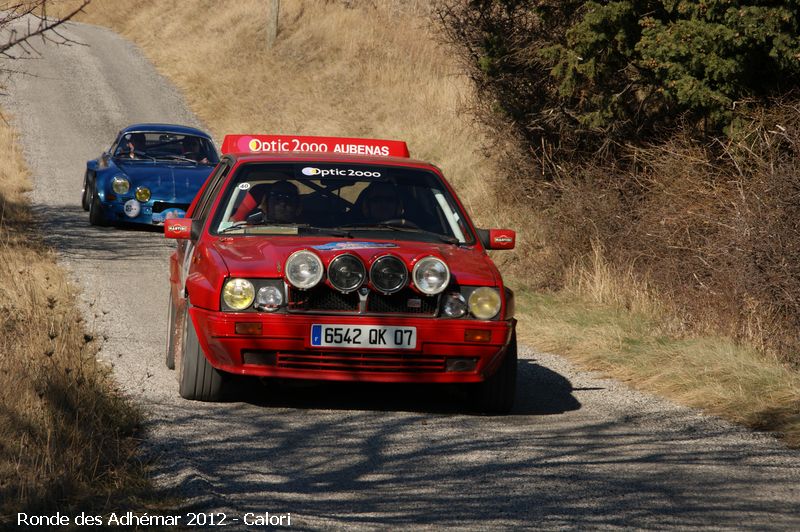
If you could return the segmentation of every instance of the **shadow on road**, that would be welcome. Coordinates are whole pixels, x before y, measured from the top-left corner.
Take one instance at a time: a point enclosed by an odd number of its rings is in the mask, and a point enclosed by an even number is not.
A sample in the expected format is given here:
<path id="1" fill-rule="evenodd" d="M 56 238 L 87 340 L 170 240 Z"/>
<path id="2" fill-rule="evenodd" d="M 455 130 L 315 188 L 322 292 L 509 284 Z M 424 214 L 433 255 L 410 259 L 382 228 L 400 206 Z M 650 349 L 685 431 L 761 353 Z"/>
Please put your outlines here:
<path id="1" fill-rule="evenodd" d="M 233 387 L 236 391 L 229 400 L 240 401 L 264 407 L 280 407 L 310 409 L 358 410 L 442 413 L 467 413 L 467 393 L 463 388 L 452 385 L 424 385 L 385 383 L 357 383 L 289 381 L 246 379 L 239 379 Z M 518 365 L 518 385 L 514 408 L 511 415 L 551 415 L 579 409 L 581 405 L 572 394 L 572 386 L 568 379 L 555 372 L 528 360 L 521 360 Z"/>
<path id="2" fill-rule="evenodd" d="M 122 224 L 115 226 L 100 227 L 90 225 L 88 214 L 79 205 L 54 208 L 51 206 L 33 205 L 32 210 L 45 235 L 46 242 L 57 249 L 66 259 L 80 259 L 84 258 L 96 260 L 121 261 L 139 258 L 153 258 L 155 253 L 163 253 L 172 243 L 163 238 L 163 227 L 151 227 L 138 224 Z"/>
<path id="3" fill-rule="evenodd" d="M 707 445 L 722 433 L 685 431 L 685 422 L 653 424 L 652 430 L 641 430 L 642 419 L 605 419 L 577 424 L 563 417 L 551 417 L 546 425 L 519 411 L 510 416 L 486 417 L 454 414 L 444 399 L 418 395 L 414 387 L 346 387 L 325 385 L 307 390 L 295 390 L 267 403 L 212 405 L 192 403 L 163 419 L 167 423 L 200 428 L 192 436 L 164 442 L 164 449 L 180 448 L 176 461 L 161 457 L 166 478 L 179 478 L 188 509 L 232 508 L 236 511 L 291 512 L 300 528 L 319 528 L 326 518 L 342 527 L 474 527 L 483 529 L 552 528 L 588 529 L 621 528 L 684 529 L 702 527 L 769 529 L 782 528 L 794 518 L 787 503 L 757 496 L 765 490 L 788 489 L 788 482 L 768 475 L 774 462 L 738 443 Z M 535 398 L 549 390 L 529 391 L 521 387 L 521 407 L 532 414 Z M 747 478 L 739 478 L 718 464 L 746 464 Z M 536 376 L 537 368 L 528 368 L 528 376 Z M 761 467 L 763 476 L 751 474 Z M 432 398 L 434 407 L 423 407 Z M 214 487 L 224 485 L 224 494 Z"/>

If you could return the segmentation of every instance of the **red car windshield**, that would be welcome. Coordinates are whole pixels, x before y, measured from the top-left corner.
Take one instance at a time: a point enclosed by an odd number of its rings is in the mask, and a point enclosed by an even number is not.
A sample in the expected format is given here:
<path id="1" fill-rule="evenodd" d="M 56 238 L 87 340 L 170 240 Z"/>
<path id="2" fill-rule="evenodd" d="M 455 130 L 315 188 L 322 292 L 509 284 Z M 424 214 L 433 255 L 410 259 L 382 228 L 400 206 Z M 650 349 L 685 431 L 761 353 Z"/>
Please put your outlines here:
<path id="1" fill-rule="evenodd" d="M 393 239 L 431 239 L 455 243 L 472 243 L 474 239 L 463 214 L 438 176 L 427 170 L 404 167 L 350 164 L 346 163 L 249 163 L 242 166 L 229 183 L 212 223 L 211 232 L 217 234 L 301 234 L 305 230 L 334 230 L 348 233 L 391 232 Z"/>

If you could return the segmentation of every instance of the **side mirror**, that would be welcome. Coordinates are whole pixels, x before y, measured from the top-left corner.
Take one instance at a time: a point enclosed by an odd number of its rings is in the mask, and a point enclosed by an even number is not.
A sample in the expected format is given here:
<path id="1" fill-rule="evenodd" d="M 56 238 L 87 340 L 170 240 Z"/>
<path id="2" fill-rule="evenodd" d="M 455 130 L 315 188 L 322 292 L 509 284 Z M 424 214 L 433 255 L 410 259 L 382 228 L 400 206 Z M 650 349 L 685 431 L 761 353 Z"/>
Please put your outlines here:
<path id="1" fill-rule="evenodd" d="M 165 220 L 164 231 L 165 238 L 180 239 L 190 239 L 192 228 L 192 219 L 186 218 L 173 218 Z"/>
<path id="2" fill-rule="evenodd" d="M 246 222 L 250 225 L 255 225 L 264 224 L 266 221 L 266 215 L 260 210 L 250 215 L 246 218 Z"/>
<path id="3" fill-rule="evenodd" d="M 477 229 L 478 235 L 482 243 L 486 249 L 497 250 L 509 250 L 515 248 L 516 235 L 515 231 L 508 229 Z"/>

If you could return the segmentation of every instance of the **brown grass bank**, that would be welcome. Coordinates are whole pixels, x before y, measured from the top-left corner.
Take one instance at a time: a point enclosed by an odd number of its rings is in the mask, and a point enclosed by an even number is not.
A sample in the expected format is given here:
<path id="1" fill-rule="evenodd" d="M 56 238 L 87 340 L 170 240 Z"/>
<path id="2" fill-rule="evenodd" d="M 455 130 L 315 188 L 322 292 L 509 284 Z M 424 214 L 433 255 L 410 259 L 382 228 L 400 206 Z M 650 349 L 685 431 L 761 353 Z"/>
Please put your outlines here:
<path id="1" fill-rule="evenodd" d="M 116 391 L 107 371 L 96 362 L 97 343 L 73 302 L 74 294 L 63 270 L 58 267 L 52 252 L 43 245 L 33 226 L 28 202 L 24 194 L 30 187 L 27 171 L 14 134 L 7 124 L 0 120 L 0 151 L 5 155 L 0 161 L 0 436 L 0 521 L 15 522 L 16 513 L 81 510 L 104 510 L 131 499 L 147 486 L 142 468 L 136 458 L 136 433 L 139 423 L 139 412 Z"/>
<path id="2" fill-rule="evenodd" d="M 688 329 L 728 334 L 800 369 L 800 236 L 800 201 L 800 105 L 794 104 L 754 113 L 733 139 L 700 142 L 680 133 L 666 143 L 645 148 L 630 148 L 626 165 L 615 168 L 607 164 L 577 167 L 569 177 L 550 185 L 535 200 L 546 214 L 542 227 L 549 243 L 560 250 L 559 260 L 548 265 L 552 272 L 568 272 L 574 262 L 589 256 L 594 242 L 601 244 L 609 264 L 618 271 L 630 271 L 638 280 L 647 282 L 660 299 L 669 301 Z"/>

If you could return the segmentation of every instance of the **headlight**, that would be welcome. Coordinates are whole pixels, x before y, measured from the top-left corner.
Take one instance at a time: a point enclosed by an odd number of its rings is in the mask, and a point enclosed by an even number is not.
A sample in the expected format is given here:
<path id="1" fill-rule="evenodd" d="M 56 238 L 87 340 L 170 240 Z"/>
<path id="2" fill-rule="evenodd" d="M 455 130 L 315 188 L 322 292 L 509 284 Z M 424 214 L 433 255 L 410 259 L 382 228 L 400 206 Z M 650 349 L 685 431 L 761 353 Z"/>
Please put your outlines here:
<path id="1" fill-rule="evenodd" d="M 377 259 L 372 265 L 370 269 L 370 280 L 376 289 L 385 294 L 390 294 L 400 290 L 406 285 L 408 278 L 408 272 L 404 263 L 397 257 L 390 255 L 386 255 Z"/>
<path id="2" fill-rule="evenodd" d="M 415 265 L 412 272 L 412 276 L 415 286 L 423 293 L 429 295 L 434 295 L 443 291 L 448 285 L 450 278 L 450 273 L 446 264 L 441 260 L 435 257 L 429 256 L 418 261 Z"/>
<path id="3" fill-rule="evenodd" d="M 332 286 L 343 293 L 349 293 L 359 288 L 362 284 L 366 276 L 366 270 L 364 264 L 355 256 L 348 254 L 342 254 L 333 259 L 328 266 L 328 278 Z"/>
<path id="4" fill-rule="evenodd" d="M 283 302 L 283 295 L 281 290 L 275 286 L 265 286 L 260 288 L 255 299 L 255 307 L 261 310 L 272 312 L 278 309 Z"/>
<path id="5" fill-rule="evenodd" d="M 225 284 L 223 290 L 223 300 L 228 307 L 235 310 L 243 310 L 249 307 L 254 302 L 255 292 L 253 284 L 248 280 L 240 278 L 234 278 L 228 280 Z"/>
<path id="6" fill-rule="evenodd" d="M 113 191 L 118 194 L 126 194 L 130 189 L 130 182 L 123 176 L 119 175 L 114 177 L 111 182 L 111 186 Z"/>
<path id="7" fill-rule="evenodd" d="M 499 293 L 495 289 L 487 287 L 479 287 L 470 294 L 468 302 L 470 311 L 476 318 L 486 320 L 493 318 L 500 311 L 501 305 L 501 299 Z"/>
<path id="8" fill-rule="evenodd" d="M 287 280 L 295 287 L 301 289 L 309 289 L 319 283 L 323 275 L 323 266 L 319 257 L 315 254 L 306 250 L 302 250 L 294 252 L 290 255 L 286 262 L 285 269 Z"/>
<path id="9" fill-rule="evenodd" d="M 459 318 L 465 315 L 468 307 L 465 298 L 459 293 L 456 292 L 446 295 L 442 309 L 444 315 L 449 318 Z"/>
<path id="10" fill-rule="evenodd" d="M 135 195 L 136 199 L 141 202 L 148 202 L 151 196 L 151 191 L 147 187 L 141 186 L 136 188 Z"/>

